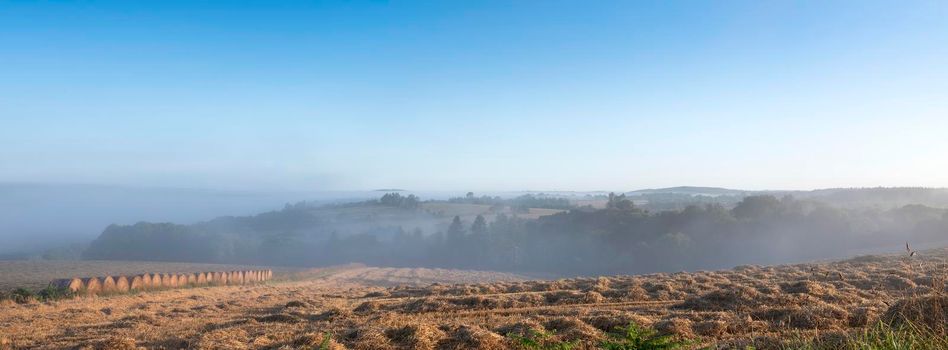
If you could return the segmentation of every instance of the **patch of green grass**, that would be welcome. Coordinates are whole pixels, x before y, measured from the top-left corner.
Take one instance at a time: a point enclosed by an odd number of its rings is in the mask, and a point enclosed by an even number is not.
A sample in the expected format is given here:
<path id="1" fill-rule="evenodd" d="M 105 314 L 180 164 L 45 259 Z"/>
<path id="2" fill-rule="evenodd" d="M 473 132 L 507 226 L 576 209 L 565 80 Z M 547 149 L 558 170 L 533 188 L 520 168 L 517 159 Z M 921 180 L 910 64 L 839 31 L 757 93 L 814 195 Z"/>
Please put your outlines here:
<path id="1" fill-rule="evenodd" d="M 323 338 L 322 342 L 320 343 L 319 350 L 330 350 L 331 340 L 332 334 L 329 332 L 325 332 Z"/>
<path id="2" fill-rule="evenodd" d="M 683 348 L 689 344 L 688 342 L 675 340 L 671 335 L 660 335 L 654 330 L 638 326 L 634 323 L 630 323 L 628 326 L 619 328 L 615 331 L 607 334 L 608 339 L 601 342 L 600 347 L 606 350 L 667 350 Z"/>
<path id="3" fill-rule="evenodd" d="M 567 342 L 553 339 L 554 332 L 547 332 L 532 330 L 530 335 L 526 337 L 511 333 L 507 334 L 507 337 L 511 338 L 519 344 L 522 349 L 535 350 L 572 350 L 578 345 L 578 341 Z"/>
<path id="4" fill-rule="evenodd" d="M 851 334 L 845 339 L 834 341 L 823 339 L 816 339 L 797 341 L 793 341 L 784 346 L 785 350 L 911 350 L 941 350 L 948 349 L 948 335 L 937 334 L 923 327 L 911 324 L 893 326 L 880 322 L 873 326 Z"/>

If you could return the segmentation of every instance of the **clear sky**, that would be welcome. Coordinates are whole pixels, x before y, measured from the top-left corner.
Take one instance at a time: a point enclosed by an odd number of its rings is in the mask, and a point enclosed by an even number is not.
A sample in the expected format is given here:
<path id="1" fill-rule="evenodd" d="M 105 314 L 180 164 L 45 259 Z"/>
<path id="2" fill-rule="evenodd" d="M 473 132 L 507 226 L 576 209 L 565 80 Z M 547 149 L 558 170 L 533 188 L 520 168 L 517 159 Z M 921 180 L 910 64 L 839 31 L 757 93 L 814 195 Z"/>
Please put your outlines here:
<path id="1" fill-rule="evenodd" d="M 110 184 L 231 189 L 354 190 L 394 187 L 421 190 L 617 190 L 685 185 L 761 189 L 800 189 L 847 186 L 948 186 L 948 2 L 944 1 L 394 1 L 390 2 L 238 1 L 0 1 L 0 181 Z"/>

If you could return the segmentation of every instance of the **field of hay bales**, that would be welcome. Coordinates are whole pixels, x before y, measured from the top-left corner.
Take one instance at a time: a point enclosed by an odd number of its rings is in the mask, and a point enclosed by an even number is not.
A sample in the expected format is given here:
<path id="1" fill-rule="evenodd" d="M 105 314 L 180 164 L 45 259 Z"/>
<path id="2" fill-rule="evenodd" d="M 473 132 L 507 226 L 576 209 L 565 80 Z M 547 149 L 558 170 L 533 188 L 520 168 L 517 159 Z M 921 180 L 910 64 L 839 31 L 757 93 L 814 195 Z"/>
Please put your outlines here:
<path id="1" fill-rule="evenodd" d="M 300 348 L 395 349 L 496 349 L 519 348 L 531 336 L 548 345 L 569 342 L 577 349 L 597 349 L 613 329 L 633 323 L 688 342 L 688 347 L 779 349 L 790 339 L 822 339 L 829 342 L 869 329 L 882 320 L 892 325 L 907 321 L 936 328 L 948 320 L 948 303 L 944 276 L 948 269 L 948 249 L 921 252 L 914 256 L 866 256 L 835 262 L 774 266 L 741 266 L 731 270 L 550 280 L 529 280 L 513 274 L 434 269 L 376 268 L 355 265 L 293 272 L 294 278 L 264 284 L 206 287 L 23 304 L 6 303 L 0 307 L 0 336 L 9 348 L 72 348 L 85 345 L 95 348 L 295 349 Z"/>
<path id="2" fill-rule="evenodd" d="M 0 261 L 0 291 L 6 291 L 16 288 L 25 288 L 34 290 L 44 288 L 53 280 L 57 279 L 79 277 L 133 275 L 144 273 L 194 273 L 206 271 L 221 271 L 244 270 L 259 268 L 247 265 L 205 264 L 189 263 L 157 262 L 125 261 Z M 292 269 L 283 269 L 280 271 L 288 271 Z"/>

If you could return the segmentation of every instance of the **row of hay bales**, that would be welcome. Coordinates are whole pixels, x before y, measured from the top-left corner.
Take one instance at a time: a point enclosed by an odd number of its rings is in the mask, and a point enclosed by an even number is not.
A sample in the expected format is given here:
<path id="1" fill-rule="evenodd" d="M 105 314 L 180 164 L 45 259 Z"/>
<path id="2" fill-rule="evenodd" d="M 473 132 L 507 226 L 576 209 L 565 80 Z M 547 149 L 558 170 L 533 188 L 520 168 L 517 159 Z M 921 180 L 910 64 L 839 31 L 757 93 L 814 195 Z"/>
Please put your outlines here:
<path id="1" fill-rule="evenodd" d="M 272 279 L 272 270 L 250 270 L 246 271 L 208 272 L 176 274 L 172 273 L 148 273 L 131 276 L 114 276 L 62 279 L 55 280 L 50 283 L 50 287 L 78 293 L 91 294 L 105 294 L 144 290 L 151 290 L 197 286 L 222 285 L 233 285 L 263 282 Z"/>

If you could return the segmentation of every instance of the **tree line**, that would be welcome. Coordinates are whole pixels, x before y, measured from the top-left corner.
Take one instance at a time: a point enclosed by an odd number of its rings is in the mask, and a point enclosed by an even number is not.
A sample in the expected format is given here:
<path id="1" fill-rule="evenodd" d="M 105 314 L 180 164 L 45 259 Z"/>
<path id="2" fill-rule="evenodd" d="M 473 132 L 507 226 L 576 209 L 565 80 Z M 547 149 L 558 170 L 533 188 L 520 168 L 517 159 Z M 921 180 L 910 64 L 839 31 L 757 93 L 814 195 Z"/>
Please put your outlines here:
<path id="1" fill-rule="evenodd" d="M 468 221 L 457 215 L 442 229 L 432 232 L 405 226 L 378 226 L 355 233 L 343 233 L 326 226 L 323 235 L 306 235 L 294 228 L 320 226 L 320 222 L 307 222 L 305 212 L 278 212 L 251 220 L 259 229 L 209 229 L 212 225 L 185 225 L 141 223 L 130 226 L 111 225 L 86 251 L 86 258 L 105 259 L 190 261 L 315 266 L 356 262 L 384 266 L 415 266 L 581 274 L 614 274 L 725 268 L 743 264 L 768 264 L 848 256 L 883 247 L 892 247 L 893 251 L 908 241 L 919 244 L 948 241 L 948 215 L 945 210 L 918 205 L 910 205 L 892 209 L 842 209 L 816 201 L 770 196 L 750 196 L 730 208 L 719 204 L 692 205 L 680 210 L 649 212 L 638 207 L 624 195 L 611 194 L 604 209 L 576 208 L 553 215 L 530 219 L 504 214 L 488 216 L 479 215 Z"/>

